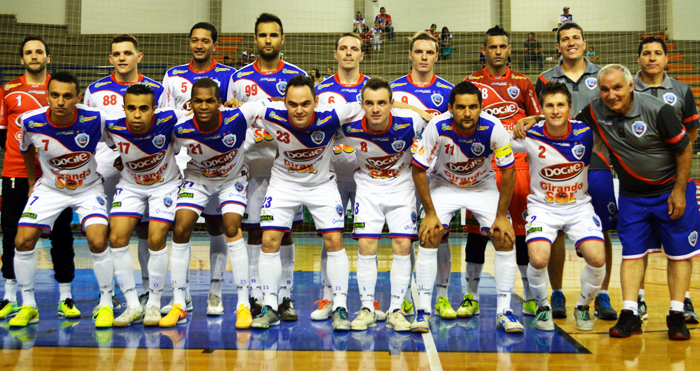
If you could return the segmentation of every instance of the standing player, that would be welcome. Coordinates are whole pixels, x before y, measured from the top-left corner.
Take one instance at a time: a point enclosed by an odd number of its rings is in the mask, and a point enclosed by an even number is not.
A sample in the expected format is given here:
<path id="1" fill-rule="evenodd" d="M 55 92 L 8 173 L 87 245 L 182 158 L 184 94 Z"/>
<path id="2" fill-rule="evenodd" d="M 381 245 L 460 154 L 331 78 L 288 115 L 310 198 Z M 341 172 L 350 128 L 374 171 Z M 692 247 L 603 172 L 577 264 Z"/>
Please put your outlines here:
<path id="1" fill-rule="evenodd" d="M 338 63 L 338 72 L 317 85 L 316 89 L 320 104 L 328 104 L 356 102 L 361 100 L 361 90 L 369 78 L 360 72 L 360 63 L 364 57 L 361 38 L 356 33 L 344 33 L 336 42 L 334 56 Z M 337 176 L 338 187 L 341 197 L 343 207 L 347 207 L 349 200 L 354 206 L 356 185 L 353 176 L 356 166 L 356 148 L 342 144 L 337 144 L 334 148 L 334 156 L 330 159 Z M 332 299 L 333 291 L 327 276 L 327 249 L 324 244 L 321 251 L 321 269 L 323 289 L 323 298 L 318 302 L 318 308 L 311 315 L 311 320 L 325 320 L 330 318 L 333 306 Z"/>
<path id="2" fill-rule="evenodd" d="M 2 180 L 3 211 L 0 218 L 3 236 L 2 273 L 5 280 L 5 290 L 4 297 L 0 304 L 0 319 L 4 319 L 15 315 L 20 309 L 17 304 L 17 283 L 13 263 L 18 223 L 28 199 L 29 187 L 27 171 L 19 148 L 21 133 L 16 121 L 21 114 L 47 105 L 46 86 L 50 78 L 46 70 L 50 58 L 49 47 L 40 36 L 33 35 L 25 37 L 20 46 L 21 63 L 25 68 L 24 75 L 5 84 L 0 90 L 0 143 L 5 150 Z M 69 318 L 79 318 L 80 313 L 72 299 L 71 286 L 75 271 L 72 232 L 70 226 L 72 219 L 72 210 L 67 209 L 58 216 L 55 223 L 56 227 L 51 235 L 51 256 L 55 273 L 54 277 L 58 283 L 60 294 L 57 314 Z M 41 176 L 41 168 L 37 165 L 35 169 L 36 176 Z"/>
<path id="3" fill-rule="evenodd" d="M 179 151 L 179 146 L 172 141 L 172 131 L 178 119 L 176 112 L 170 109 L 156 110 L 156 94 L 150 86 L 143 84 L 133 84 L 127 88 L 124 97 L 124 111 L 111 113 L 106 120 L 108 145 L 117 149 L 122 176 L 117 185 L 110 213 L 110 240 L 115 276 L 126 299 L 127 309 L 113 322 L 116 327 L 126 327 L 143 321 L 146 326 L 156 326 L 160 320 L 160 302 L 168 266 L 166 243 L 167 234 L 175 218 L 175 200 L 182 181 L 181 175 L 175 163 L 175 153 Z M 130 235 L 146 211 L 149 216 L 147 231 L 150 258 L 143 268 L 149 270 L 149 297 L 143 309 L 135 290 L 133 261 L 128 247 Z"/>
<path id="4" fill-rule="evenodd" d="M 189 41 L 192 58 L 189 64 L 172 68 L 166 72 L 163 81 L 165 91 L 162 105 L 170 108 L 190 110 L 191 106 L 191 92 L 192 86 L 197 79 L 208 78 L 216 82 L 219 86 L 222 101 L 227 101 L 228 95 L 229 83 L 236 71 L 234 68 L 217 63 L 212 56 L 218 45 L 218 32 L 214 26 L 205 22 L 199 22 L 191 28 Z M 207 314 L 216 315 L 224 314 L 221 299 L 224 273 L 226 269 L 228 250 L 222 222 L 217 200 L 213 200 L 202 214 L 205 218 L 206 229 L 210 236 L 210 288 L 207 303 Z M 187 311 L 192 311 L 192 304 L 188 286 L 186 290 Z M 161 309 L 161 314 L 168 314 L 172 308 L 173 299 L 169 304 Z M 190 159 L 184 152 L 179 157 L 183 159 L 181 167 Z"/>
<path id="5" fill-rule="evenodd" d="M 389 227 L 393 256 L 391 271 L 391 300 L 388 326 L 396 331 L 410 331 L 410 324 L 405 318 L 401 306 L 411 278 L 410 247 L 413 241 L 417 240 L 415 190 L 410 174 L 412 154 L 410 150 L 414 140 L 418 139 L 426 123 L 417 113 L 406 110 L 392 110 L 393 100 L 389 84 L 381 78 L 373 78 L 368 81 L 362 90 L 362 107 L 364 111 L 342 130 L 346 141 L 357 150 L 358 169 L 354 176 L 358 187 L 357 200 L 354 204 L 354 227 L 353 238 L 358 240 L 357 278 L 362 307 L 351 326 L 353 330 L 362 330 L 376 326 L 377 314 L 374 297 L 377 277 L 377 258 L 378 244 L 386 220 Z"/>
<path id="6" fill-rule="evenodd" d="M 110 44 L 110 53 L 107 57 L 114 68 L 114 73 L 91 84 L 86 90 L 84 97 L 84 104 L 90 107 L 95 107 L 105 112 L 124 111 L 124 95 L 128 87 L 136 83 L 146 84 L 154 90 L 156 103 L 160 102 L 164 90 L 161 84 L 141 74 L 138 70 L 138 64 L 143 59 L 143 54 L 139 52 L 138 40 L 134 36 L 127 34 L 115 35 Z M 116 186 L 120 179 L 119 171 L 113 166 L 115 158 L 119 157 L 119 152 L 111 149 L 104 143 L 99 143 L 97 152 L 98 172 L 103 176 L 105 192 L 108 198 L 108 210 L 112 204 L 112 199 L 116 190 Z M 143 307 L 148 299 L 149 286 L 148 265 L 149 254 L 147 225 L 135 227 L 138 238 L 138 257 L 141 268 L 142 288 L 141 302 Z"/>
<path id="7" fill-rule="evenodd" d="M 594 299 L 605 276 L 605 261 L 604 242 L 600 221 L 594 210 L 587 192 L 588 185 L 587 172 L 593 149 L 593 131 L 581 121 L 570 121 L 571 95 L 564 83 L 550 82 L 543 89 L 541 100 L 545 120 L 532 128 L 524 140 L 516 140 L 511 143 L 515 152 L 525 152 L 530 154 L 531 193 L 528 197 L 527 245 L 531 257 L 527 271 L 529 283 L 538 306 L 537 315 L 535 319 L 537 329 L 551 332 L 555 329 L 547 299 L 547 267 L 552 242 L 557 235 L 557 231 L 562 230 L 572 239 L 586 262 L 581 274 L 581 293 L 574 311 L 576 330 L 591 331 L 594 326 L 589 311 L 589 305 Z"/>
<path id="8" fill-rule="evenodd" d="M 599 96 L 597 74 L 601 67 L 592 63 L 584 57 L 587 45 L 582 28 L 573 22 L 567 22 L 557 30 L 557 49 L 563 58 L 558 65 L 540 74 L 535 87 L 538 95 L 549 81 L 563 82 L 568 88 L 572 96 L 571 112 L 576 115 L 595 98 Z M 591 196 L 595 212 L 601 219 L 606 251 L 606 275 L 595 301 L 595 313 L 600 319 L 611 320 L 617 319 L 617 312 L 612 308 L 607 290 L 612 269 L 612 244 L 609 232 L 617 227 L 617 207 L 610 164 L 609 160 L 604 153 L 595 152 L 592 156 L 588 174 L 589 182 L 588 192 Z M 553 290 L 551 298 L 553 318 L 566 318 L 565 298 L 562 289 L 565 255 L 565 237 L 562 232 L 553 242 L 548 270 L 551 285 Z"/>
<path id="9" fill-rule="evenodd" d="M 50 232 L 58 215 L 67 207 L 74 209 L 79 215 L 93 259 L 93 267 L 100 289 L 100 310 L 93 316 L 96 327 L 111 327 L 114 320 L 112 305 L 112 296 L 114 288 L 114 272 L 112 258 L 106 242 L 108 225 L 107 221 L 106 198 L 94 156 L 98 142 L 103 140 L 105 118 L 103 113 L 77 104 L 81 97 L 78 79 L 72 73 L 61 71 L 54 74 L 47 84 L 49 106 L 25 113 L 17 120 L 21 127 L 21 138 L 20 147 L 27 171 L 29 187 L 29 200 L 20 218 L 15 245 L 14 268 L 22 294 L 23 306 L 14 318 L 10 320 L 9 325 L 22 327 L 39 321 L 39 314 L 34 294 L 37 265 L 34 248 L 41 235 Z M 41 167 L 46 170 L 40 179 L 36 179 L 36 150 Z"/>
<path id="10" fill-rule="evenodd" d="M 451 92 L 449 98 L 449 112 L 436 117 L 426 127 L 413 160 L 413 179 L 425 212 L 419 231 L 421 245 L 416 266 L 416 281 L 419 297 L 418 313 L 412 325 L 412 332 L 428 332 L 430 327 L 431 301 L 437 266 L 437 247 L 455 211 L 464 208 L 469 209 L 489 234 L 496 250 L 495 263 L 495 276 L 497 296 L 497 327 L 511 333 L 523 333 L 523 328 L 509 306 L 516 273 L 513 245 L 515 238 L 512 225 L 507 214 L 515 183 L 514 157 L 510 145 L 510 137 L 500 121 L 492 116 L 482 112 L 482 92 L 470 82 L 461 82 Z M 503 173 L 500 191 L 497 186 L 490 159 L 493 155 L 496 159 L 496 163 Z M 425 172 L 435 160 L 433 175 L 429 184 Z"/>
<path id="11" fill-rule="evenodd" d="M 688 85 L 668 77 L 664 71 L 667 63 L 666 45 L 663 39 L 656 37 L 649 37 L 640 42 L 638 50 L 638 62 L 640 69 L 634 79 L 634 90 L 650 94 L 662 100 L 673 107 L 677 115 L 686 129 L 689 138 L 692 144 L 696 141 L 699 122 L 694 96 Z M 689 291 L 685 291 L 684 312 L 687 323 L 698 323 L 699 318 L 694 310 Z M 640 313 L 643 320 L 647 320 L 646 305 L 644 298 L 644 279 L 642 279 L 638 297 Z M 645 272 L 648 261 L 648 256 L 644 256 Z"/>
<path id="12" fill-rule="evenodd" d="M 334 290 L 333 307 L 333 327 L 337 330 L 350 330 L 346 309 L 349 267 L 347 255 L 343 246 L 342 233 L 344 229 L 344 210 L 330 164 L 335 132 L 345 123 L 361 112 L 358 104 L 338 105 L 334 108 L 327 106 L 318 107 L 312 78 L 300 75 L 290 79 L 285 95 L 285 103 L 273 103 L 260 114 L 265 129 L 273 134 L 277 141 L 279 155 L 275 159 L 269 186 L 262 207 L 261 226 L 263 230 L 263 244 L 259 262 L 264 304 L 261 314 L 253 319 L 253 327 L 264 328 L 279 324 L 279 316 L 277 311 L 279 282 L 282 271 L 279 249 L 285 232 L 289 232 L 298 209 L 304 204 L 314 217 L 317 233 L 321 234 L 328 251 L 328 277 Z"/>
<path id="13" fill-rule="evenodd" d="M 395 101 L 404 103 L 418 108 L 434 116 L 447 112 L 449 103 L 446 99 L 454 86 L 434 73 L 434 67 L 439 55 L 439 44 L 438 39 L 424 31 L 415 33 L 409 45 L 409 59 L 412 64 L 411 73 L 390 83 Z M 450 305 L 447 296 L 451 270 L 451 252 L 446 235 L 438 248 L 438 271 L 437 281 L 438 299 L 436 303 L 437 311 L 446 318 L 455 318 L 456 314 Z M 407 315 L 413 315 L 413 305 L 409 288 L 402 307 Z M 411 248 L 412 272 L 415 265 L 415 253 L 413 244 Z"/>
<path id="14" fill-rule="evenodd" d="M 483 110 L 501 120 L 508 133 L 513 132 L 513 127 L 519 118 L 534 115 L 539 115 L 540 111 L 533 85 L 527 77 L 507 67 L 507 60 L 511 52 L 508 33 L 498 25 L 485 32 L 482 52 L 486 59 L 486 67 L 464 79 L 473 83 L 482 91 Z M 531 295 L 527 278 L 528 250 L 525 240 L 525 215 L 527 211 L 527 196 L 530 192 L 529 184 L 530 178 L 527 153 L 517 153 L 515 157 L 516 183 L 509 209 L 515 233 L 516 260 L 523 284 L 524 296 L 523 314 L 534 316 L 537 306 Z M 484 263 L 487 240 L 482 237 L 478 223 L 470 216 L 464 229 L 469 233 L 465 249 L 467 292 L 457 314 L 461 317 L 468 317 L 479 314 L 479 288 L 480 278 Z M 500 188 L 502 175 L 498 167 L 492 166 L 496 172 L 496 181 Z"/>
<path id="15" fill-rule="evenodd" d="M 284 43 L 284 33 L 281 20 L 273 14 L 263 13 L 256 19 L 254 40 L 258 49 L 258 59 L 245 67 L 232 76 L 228 88 L 228 96 L 240 102 L 253 102 L 267 99 L 284 97 L 288 81 L 296 75 L 307 75 L 303 70 L 280 59 L 280 51 Z M 262 290 L 260 286 L 260 276 L 257 270 L 262 242 L 262 233 L 260 229 L 260 213 L 271 174 L 272 163 L 276 155 L 277 145 L 270 134 L 261 129 L 251 128 L 246 138 L 245 162 L 250 170 L 246 213 L 243 218 L 242 225 L 248 232 L 247 248 L 250 262 L 251 306 L 252 316 L 257 316 L 262 308 Z M 280 284 L 280 314 L 283 320 L 297 321 L 298 317 L 291 300 L 291 293 L 293 282 L 294 260 L 294 243 L 291 233 L 286 233 L 283 238 L 280 254 L 283 266 L 283 272 Z M 294 221 L 302 223 L 302 216 L 300 211 Z"/>

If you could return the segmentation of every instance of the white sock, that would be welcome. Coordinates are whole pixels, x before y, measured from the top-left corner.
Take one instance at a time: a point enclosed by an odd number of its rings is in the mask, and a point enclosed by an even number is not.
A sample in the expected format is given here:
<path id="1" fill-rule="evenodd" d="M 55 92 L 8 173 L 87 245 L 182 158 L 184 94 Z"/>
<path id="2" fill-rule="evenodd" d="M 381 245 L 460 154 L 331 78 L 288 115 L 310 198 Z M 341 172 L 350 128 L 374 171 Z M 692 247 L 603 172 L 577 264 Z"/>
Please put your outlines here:
<path id="1" fill-rule="evenodd" d="M 322 282 L 323 290 L 323 299 L 332 302 L 333 298 L 333 294 L 332 287 L 328 278 L 327 273 L 327 248 L 323 242 L 321 253 L 321 259 L 320 263 L 321 267 Z"/>
<path id="2" fill-rule="evenodd" d="M 216 236 L 210 236 L 210 290 L 209 292 L 221 297 L 225 270 L 228 259 L 228 246 L 225 235 L 221 234 Z"/>
<path id="3" fill-rule="evenodd" d="M 466 262 L 466 276 L 467 290 L 467 294 L 472 294 L 475 301 L 479 302 L 479 290 L 480 278 L 483 268 L 483 264 L 478 264 Z"/>
<path id="4" fill-rule="evenodd" d="M 520 273 L 523 286 L 523 301 L 527 301 L 532 299 L 532 294 L 530 291 L 527 272 L 528 270 L 528 265 L 518 265 L 518 269 Z"/>
<path id="5" fill-rule="evenodd" d="M 250 291 L 250 295 L 261 303 L 263 299 L 263 296 L 260 282 L 259 267 L 259 259 L 261 252 L 262 245 L 251 245 L 247 245 L 249 261 L 249 271 Z"/>
<path id="6" fill-rule="evenodd" d="M 450 279 L 452 262 L 451 259 L 451 252 L 448 240 L 442 240 L 437 249 L 438 270 L 436 278 L 437 293 L 438 297 L 448 297 L 448 290 Z"/>
<path id="7" fill-rule="evenodd" d="M 671 300 L 670 303 L 670 311 L 684 312 L 684 303 L 679 301 Z"/>
<path id="8" fill-rule="evenodd" d="M 688 291 L 686 291 L 685 296 L 686 299 L 690 299 L 690 292 Z"/>
<path id="9" fill-rule="evenodd" d="M 100 307 L 105 306 L 112 308 L 112 297 L 114 293 L 114 266 L 111 253 L 108 247 L 104 252 L 96 254 L 97 253 L 92 253 L 93 261 L 93 269 L 101 292 L 100 301 Z"/>
<path id="10" fill-rule="evenodd" d="M 272 309 L 277 310 L 278 308 L 278 301 L 279 281 L 282 274 L 282 266 L 279 252 L 269 253 L 260 252 L 258 267 L 259 271 L 265 273 L 260 276 L 260 284 L 262 288 L 262 297 L 263 305 L 269 305 Z"/>
<path id="11" fill-rule="evenodd" d="M 418 308 L 423 310 L 427 313 L 432 313 L 432 294 L 438 267 L 437 266 L 437 249 L 432 249 L 421 247 L 419 247 L 416 263 L 416 282 L 418 294 Z"/>
<path id="12" fill-rule="evenodd" d="M 415 247 L 417 246 L 417 242 L 411 243 L 409 255 L 411 267 L 409 276 L 410 275 L 408 284 L 408 288 L 406 290 L 404 299 L 408 301 L 412 301 L 412 292 L 411 288 L 412 282 L 412 278 L 415 271 L 416 261 L 416 256 Z"/>
<path id="13" fill-rule="evenodd" d="M 71 287 L 71 283 L 69 282 L 67 283 L 60 283 L 58 284 L 59 288 L 59 295 L 60 293 L 59 301 L 64 301 L 69 298 L 72 298 Z"/>
<path id="14" fill-rule="evenodd" d="M 279 299 L 282 299 L 286 297 L 291 297 L 291 292 L 293 284 L 293 279 L 295 259 L 295 248 L 294 243 L 290 245 L 284 245 L 280 246 L 280 257 L 282 264 L 282 274 L 279 289 Z"/>
<path id="15" fill-rule="evenodd" d="M 130 253 L 128 245 L 123 247 L 117 248 L 112 247 L 111 249 L 115 275 L 120 288 L 125 297 L 128 306 L 133 308 L 140 307 L 140 304 L 135 286 L 134 271 L 134 267 L 133 260 Z"/>
<path id="16" fill-rule="evenodd" d="M 149 291 L 149 279 L 148 264 L 150 256 L 150 251 L 148 245 L 148 240 L 138 238 L 138 250 L 137 254 L 139 263 L 141 268 L 142 286 L 142 293 L 145 293 Z"/>
<path id="17" fill-rule="evenodd" d="M 248 308 L 249 306 L 248 296 L 249 274 L 249 263 L 247 249 L 243 239 L 242 239 L 228 243 L 229 255 L 234 276 L 234 280 L 236 287 L 238 301 L 237 302 L 236 309 L 240 308 L 241 304 Z"/>
<path id="18" fill-rule="evenodd" d="M 495 256 L 495 277 L 497 296 L 497 314 L 502 313 L 507 309 L 510 309 L 511 295 L 513 288 L 516 274 L 517 266 L 515 258 L 515 250 L 509 251 L 496 251 Z"/>
<path id="19" fill-rule="evenodd" d="M 623 310 L 630 310 L 632 311 L 634 315 L 639 315 L 638 312 L 638 302 L 636 301 L 629 301 L 625 300 L 624 302 L 623 300 Z"/>
<path id="20" fill-rule="evenodd" d="M 371 255 L 363 255 L 358 252 L 357 263 L 357 280 L 361 303 L 362 308 L 366 308 L 373 312 L 374 312 L 374 297 L 378 271 L 376 259 L 377 259 L 377 254 Z"/>
<path id="21" fill-rule="evenodd" d="M 644 289 L 639 289 L 638 296 L 639 296 L 638 300 L 640 301 L 644 301 Z"/>
<path id="22" fill-rule="evenodd" d="M 160 310 L 161 304 L 161 298 L 165 284 L 169 261 L 167 247 L 159 251 L 149 250 L 149 257 L 147 269 L 149 273 L 149 298 L 146 306 L 157 306 Z"/>
<path id="23" fill-rule="evenodd" d="M 595 298 L 600 288 L 605 277 L 605 266 L 598 268 L 593 267 L 588 264 L 587 263 L 581 274 L 580 280 L 581 286 L 581 294 L 577 302 L 576 306 L 582 306 L 589 305 Z"/>
<path id="24" fill-rule="evenodd" d="M 608 290 L 599 290 L 598 295 L 605 294 L 607 295 L 608 294 Z"/>
<path id="25" fill-rule="evenodd" d="M 17 280 L 15 279 L 5 279 L 5 288 L 4 299 L 6 299 L 10 301 L 11 302 L 17 302 Z"/>
<path id="26" fill-rule="evenodd" d="M 410 255 L 402 256 L 394 254 L 390 272 L 391 294 L 391 299 L 389 313 L 391 313 L 396 309 L 401 309 L 402 301 L 404 297 L 404 293 L 408 290 L 408 286 L 411 279 L 411 273 L 410 268 L 411 266 Z"/>
<path id="27" fill-rule="evenodd" d="M 349 279 L 349 262 L 346 251 L 343 247 L 342 251 L 328 252 L 328 263 L 327 261 L 328 276 L 331 284 L 334 290 L 333 295 L 333 311 L 339 307 L 343 307 L 347 309 L 347 295 Z"/>
<path id="28" fill-rule="evenodd" d="M 548 280 L 548 274 L 546 268 L 541 269 L 537 269 L 533 268 L 530 264 L 528 264 L 527 275 L 529 283 L 529 288 L 533 296 L 537 303 L 538 308 L 540 307 L 549 305 L 547 296 Z"/>
<path id="29" fill-rule="evenodd" d="M 35 251 L 21 251 L 15 250 L 15 254 L 13 262 L 17 282 L 20 288 L 22 296 L 22 305 L 27 305 L 37 308 L 34 293 L 37 265 Z M 111 302 L 111 295 L 110 297 L 110 304 Z"/>
<path id="30" fill-rule="evenodd" d="M 173 289 L 174 304 L 180 304 L 181 309 L 186 310 L 186 301 L 187 273 L 189 270 L 189 258 L 190 243 L 179 244 L 173 242 L 170 258 L 170 264 L 171 282 Z"/>

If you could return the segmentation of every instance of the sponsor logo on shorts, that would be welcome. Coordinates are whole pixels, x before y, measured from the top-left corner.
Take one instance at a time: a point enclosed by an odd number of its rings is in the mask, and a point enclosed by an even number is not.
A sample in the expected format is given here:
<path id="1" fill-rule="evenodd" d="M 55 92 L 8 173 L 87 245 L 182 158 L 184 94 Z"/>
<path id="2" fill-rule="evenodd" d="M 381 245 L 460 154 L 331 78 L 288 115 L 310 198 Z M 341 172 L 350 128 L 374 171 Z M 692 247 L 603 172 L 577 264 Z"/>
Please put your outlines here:
<path id="1" fill-rule="evenodd" d="M 37 218 L 37 214 L 33 213 L 28 213 L 28 212 L 26 213 L 22 213 L 21 218 L 28 218 L 35 219 Z"/>
<path id="2" fill-rule="evenodd" d="M 308 149 L 303 149 L 288 151 L 283 152 L 283 155 L 288 159 L 292 161 L 301 162 L 313 161 L 320 157 L 323 153 L 326 147 L 325 145 L 321 147 Z"/>
<path id="3" fill-rule="evenodd" d="M 540 227 L 534 227 L 536 228 L 532 228 L 528 229 L 526 233 L 529 234 L 536 232 L 541 232 L 542 230 L 542 228 Z"/>
<path id="4" fill-rule="evenodd" d="M 96 198 L 99 204 L 101 205 L 105 205 L 106 201 L 103 197 L 99 196 Z"/>
<path id="5" fill-rule="evenodd" d="M 261 222 L 264 221 L 273 221 L 274 219 L 275 218 L 271 215 L 262 215 L 260 218 Z"/>
<path id="6" fill-rule="evenodd" d="M 172 206 L 173 202 L 172 198 L 168 196 L 166 196 L 163 200 L 165 207 L 169 207 Z"/>
<path id="7" fill-rule="evenodd" d="M 469 159 L 465 162 L 451 163 L 449 162 L 445 164 L 446 168 L 452 172 L 458 174 L 469 174 L 473 172 L 477 169 L 481 167 L 486 160 L 483 158 L 475 158 L 473 159 Z"/>
<path id="8" fill-rule="evenodd" d="M 694 246 L 696 245 L 698 238 L 698 233 L 697 231 L 692 231 L 688 237 L 688 240 L 691 245 Z M 23 215 L 24 217 L 24 214 Z"/>
<path id="9" fill-rule="evenodd" d="M 553 165 L 540 169 L 540 175 L 544 178 L 548 180 L 555 181 L 563 181 L 571 179 L 575 177 L 580 174 L 584 170 L 584 166 L 583 162 L 579 162 L 565 163 Z"/>
<path id="10" fill-rule="evenodd" d="M 344 212 L 342 205 L 337 205 L 336 208 L 336 210 L 339 215 L 343 215 L 343 210 Z"/>
<path id="11" fill-rule="evenodd" d="M 112 208 L 121 207 L 122 203 L 120 202 L 115 202 L 112 204 Z"/>
<path id="12" fill-rule="evenodd" d="M 417 214 L 415 210 L 413 211 L 412 211 L 411 215 L 411 219 L 413 223 L 416 223 L 417 221 Z"/>
<path id="13" fill-rule="evenodd" d="M 243 191 L 244 187 L 240 182 L 236 182 L 235 185 L 236 190 L 239 192 Z"/>
<path id="14" fill-rule="evenodd" d="M 359 223 L 355 223 L 353 224 L 354 228 L 359 229 L 365 228 L 365 223 L 363 222 Z"/>
<path id="15" fill-rule="evenodd" d="M 126 162 L 126 166 L 132 171 L 138 171 L 142 172 L 151 170 L 158 166 L 165 156 L 167 149 L 159 152 L 153 155 L 148 156 L 135 161 Z"/>
<path id="16" fill-rule="evenodd" d="M 48 161 L 51 166 L 64 170 L 71 170 L 76 169 L 88 163 L 92 157 L 89 152 L 74 152 L 50 159 Z"/>
<path id="17" fill-rule="evenodd" d="M 81 133 L 75 136 L 75 141 L 78 146 L 82 148 L 84 148 L 88 145 L 89 141 L 89 135 L 84 133 Z"/>
<path id="18" fill-rule="evenodd" d="M 193 193 L 181 193 L 178 195 L 178 199 L 183 198 L 193 198 Z"/>
<path id="19" fill-rule="evenodd" d="M 598 218 L 595 214 L 592 218 L 594 222 L 597 227 L 601 227 L 601 222 L 599 218 Z"/>

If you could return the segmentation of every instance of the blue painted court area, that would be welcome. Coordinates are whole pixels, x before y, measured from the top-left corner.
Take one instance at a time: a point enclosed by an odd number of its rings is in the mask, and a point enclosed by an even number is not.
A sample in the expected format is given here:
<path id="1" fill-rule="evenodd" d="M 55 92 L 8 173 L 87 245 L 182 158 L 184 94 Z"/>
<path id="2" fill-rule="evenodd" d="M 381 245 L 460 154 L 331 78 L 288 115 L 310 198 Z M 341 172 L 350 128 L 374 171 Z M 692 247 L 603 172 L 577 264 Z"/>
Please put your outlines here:
<path id="1" fill-rule="evenodd" d="M 205 353 L 219 349 L 336 350 L 389 352 L 393 354 L 409 351 L 426 351 L 422 335 L 410 333 L 399 333 L 385 327 L 385 322 L 380 322 L 376 328 L 365 331 L 333 332 L 330 320 L 321 322 L 311 321 L 308 315 L 315 309 L 313 302 L 321 297 L 321 277 L 319 272 L 295 272 L 293 296 L 300 320 L 296 322 L 285 322 L 268 330 L 235 330 L 235 300 L 231 272 L 227 272 L 227 283 L 224 287 L 223 298 L 226 314 L 221 317 L 209 317 L 205 315 L 209 276 L 209 271 L 192 271 L 191 286 L 195 310 L 188 315 L 188 323 L 171 329 L 145 328 L 141 325 L 103 330 L 95 329 L 89 312 L 97 302 L 98 290 L 92 270 L 78 269 L 73 285 L 74 299 L 84 316 L 78 321 L 58 320 L 55 306 L 58 301 L 58 289 L 50 270 L 38 270 L 36 290 L 41 319 L 39 324 L 17 329 L 9 328 L 7 320 L 0 321 L 0 342 L 3 348 L 27 349 L 33 346 L 86 347 L 173 348 L 202 349 Z M 481 314 L 470 319 L 434 320 L 431 334 L 439 352 L 589 353 L 562 330 L 546 333 L 536 331 L 532 322 L 533 317 L 520 317 L 526 327 L 524 335 L 510 335 L 495 328 L 495 284 L 492 277 L 484 275 L 481 281 Z M 390 298 L 389 272 L 379 273 L 376 298 L 387 308 Z M 449 298 L 455 309 L 461 302 L 460 274 L 453 272 Z M 351 273 L 348 300 L 351 312 L 359 310 L 360 301 L 354 273 Z M 514 297 L 512 305 L 519 316 L 522 305 Z M 170 293 L 167 288 L 163 304 L 169 300 Z M 356 316 L 350 313 L 351 320 Z"/>

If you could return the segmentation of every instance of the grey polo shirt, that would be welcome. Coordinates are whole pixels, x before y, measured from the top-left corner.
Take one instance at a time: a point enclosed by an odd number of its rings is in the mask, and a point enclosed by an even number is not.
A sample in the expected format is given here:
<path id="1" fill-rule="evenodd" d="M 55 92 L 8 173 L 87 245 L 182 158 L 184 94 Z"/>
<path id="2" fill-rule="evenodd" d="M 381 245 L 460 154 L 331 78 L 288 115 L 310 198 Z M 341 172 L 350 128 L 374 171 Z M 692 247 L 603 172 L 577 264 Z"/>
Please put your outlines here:
<path id="1" fill-rule="evenodd" d="M 689 86 L 681 82 L 671 78 L 664 72 L 664 78 L 660 86 L 656 87 L 652 87 L 643 82 L 641 78 L 641 71 L 639 71 L 634 78 L 634 90 L 640 92 L 649 94 L 662 100 L 673 107 L 676 114 L 686 128 L 686 130 L 700 127 L 700 122 L 698 119 L 696 104 L 692 91 Z"/>

